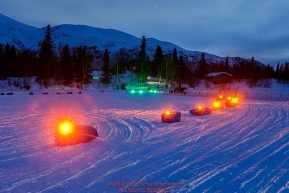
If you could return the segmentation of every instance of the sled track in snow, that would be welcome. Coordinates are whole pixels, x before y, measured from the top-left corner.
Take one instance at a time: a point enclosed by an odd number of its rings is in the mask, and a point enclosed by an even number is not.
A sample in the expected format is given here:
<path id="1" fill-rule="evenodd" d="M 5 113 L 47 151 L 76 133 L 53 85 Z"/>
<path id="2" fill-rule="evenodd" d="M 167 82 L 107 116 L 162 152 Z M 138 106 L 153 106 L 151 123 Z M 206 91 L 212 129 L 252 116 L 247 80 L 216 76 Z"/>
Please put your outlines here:
<path id="1" fill-rule="evenodd" d="M 112 182 L 180 182 L 182 186 L 161 188 L 170 188 L 172 192 L 256 192 L 261 191 L 276 192 L 289 191 L 289 132 L 288 103 L 281 102 L 245 101 L 235 108 L 226 108 L 220 111 L 215 111 L 211 115 L 198 117 L 191 116 L 188 112 L 191 105 L 189 101 L 182 101 L 176 106 L 182 113 L 181 122 L 170 124 L 160 123 L 160 117 L 161 111 L 153 105 L 144 110 L 140 108 L 108 108 L 103 110 L 85 107 L 77 116 L 96 128 L 100 137 L 88 143 L 64 147 L 56 147 L 53 140 L 53 125 L 46 122 L 55 122 L 55 117 L 42 113 L 18 112 L 13 115 L 2 113 L 0 117 L 0 192 L 15 191 L 60 192 L 70 191 L 81 192 L 118 192 L 120 187 L 108 185 Z M 1 105 L 4 110 L 11 107 Z M 153 188 L 151 187 L 132 187 L 136 188 Z M 124 188 L 133 188 L 128 186 Z"/>

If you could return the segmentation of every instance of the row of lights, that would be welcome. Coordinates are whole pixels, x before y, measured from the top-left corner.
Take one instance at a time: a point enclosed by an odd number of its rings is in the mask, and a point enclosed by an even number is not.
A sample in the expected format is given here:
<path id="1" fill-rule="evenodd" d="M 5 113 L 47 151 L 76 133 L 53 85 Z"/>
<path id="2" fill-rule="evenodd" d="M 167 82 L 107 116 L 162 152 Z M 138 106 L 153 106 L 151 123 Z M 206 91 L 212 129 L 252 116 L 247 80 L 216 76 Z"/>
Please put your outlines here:
<path id="1" fill-rule="evenodd" d="M 140 93 L 141 94 L 145 92 L 141 90 L 139 91 L 131 90 L 132 95 L 133 94 L 136 93 Z M 149 93 L 157 93 L 157 90 L 149 90 Z"/>

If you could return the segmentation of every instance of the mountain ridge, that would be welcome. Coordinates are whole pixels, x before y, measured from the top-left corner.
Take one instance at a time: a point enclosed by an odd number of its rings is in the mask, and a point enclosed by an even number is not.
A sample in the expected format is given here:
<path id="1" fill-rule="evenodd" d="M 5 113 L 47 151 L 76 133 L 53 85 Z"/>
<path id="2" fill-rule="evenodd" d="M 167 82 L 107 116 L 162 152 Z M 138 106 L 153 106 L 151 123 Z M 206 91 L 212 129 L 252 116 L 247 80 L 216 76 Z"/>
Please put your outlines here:
<path id="1" fill-rule="evenodd" d="M 68 44 L 71 47 L 75 47 L 85 45 L 89 47 L 94 47 L 101 51 L 107 48 L 112 54 L 120 50 L 118 49 L 124 48 L 130 50 L 138 50 L 141 43 L 141 38 L 128 34 L 128 33 L 113 29 L 106 29 L 94 27 L 86 25 L 64 24 L 51 27 L 51 32 L 52 40 L 55 46 Z M 40 43 L 43 39 L 45 35 L 46 27 L 38 28 L 27 25 L 17 21 L 0 13 L 0 44 L 6 45 L 7 41 L 10 45 L 14 45 L 18 49 L 29 48 L 35 50 L 39 48 Z M 147 51 L 151 59 L 158 44 L 161 46 L 164 53 L 171 52 L 175 47 L 177 50 L 179 55 L 185 56 L 190 63 L 191 70 L 199 61 L 203 52 L 186 50 L 170 42 L 158 40 L 154 38 L 146 38 L 147 42 Z M 227 57 L 222 57 L 212 54 L 204 52 L 206 61 L 211 65 L 215 64 L 224 63 Z M 229 65 L 232 66 L 235 64 L 240 63 L 241 57 L 229 57 Z M 265 65 L 255 59 L 257 65 L 265 67 Z M 249 63 L 250 59 L 243 59 Z"/>

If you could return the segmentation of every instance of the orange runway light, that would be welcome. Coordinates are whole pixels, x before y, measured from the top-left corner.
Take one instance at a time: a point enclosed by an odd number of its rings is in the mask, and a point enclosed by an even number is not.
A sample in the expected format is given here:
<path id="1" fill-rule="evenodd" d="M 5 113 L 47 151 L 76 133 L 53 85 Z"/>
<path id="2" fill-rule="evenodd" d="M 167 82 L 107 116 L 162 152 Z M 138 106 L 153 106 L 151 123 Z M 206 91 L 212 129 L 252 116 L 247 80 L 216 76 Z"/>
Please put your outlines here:
<path id="1" fill-rule="evenodd" d="M 55 139 L 56 145 L 60 146 L 75 145 L 79 143 L 85 143 L 90 141 L 98 137 L 99 137 L 97 130 L 93 127 L 88 125 L 75 125 L 71 122 L 67 121 L 62 121 L 58 126 L 55 133 Z"/>
<path id="2" fill-rule="evenodd" d="M 204 108 L 201 106 L 199 106 L 198 109 L 201 110 Z"/>
<path id="3" fill-rule="evenodd" d="M 168 115 L 172 113 L 170 111 L 166 111 L 165 114 Z"/>
<path id="4" fill-rule="evenodd" d="M 231 97 L 228 97 L 227 100 L 231 100 Z"/>
<path id="5" fill-rule="evenodd" d="M 236 102 L 237 104 L 238 100 L 237 98 L 233 98 L 232 100 L 235 104 Z"/>
<path id="6" fill-rule="evenodd" d="M 162 112 L 161 119 L 163 123 L 169 123 L 180 122 L 181 116 L 181 112 L 176 111 L 172 111 L 172 112 L 168 110 L 166 111 L 163 113 Z"/>
<path id="7" fill-rule="evenodd" d="M 72 123 L 68 122 L 70 121 L 67 121 L 60 123 L 59 128 L 59 132 L 60 130 L 61 134 L 66 135 L 72 133 L 73 127 Z"/>
<path id="8" fill-rule="evenodd" d="M 219 102 L 215 102 L 214 101 L 213 106 L 217 108 L 220 107 L 220 103 Z"/>

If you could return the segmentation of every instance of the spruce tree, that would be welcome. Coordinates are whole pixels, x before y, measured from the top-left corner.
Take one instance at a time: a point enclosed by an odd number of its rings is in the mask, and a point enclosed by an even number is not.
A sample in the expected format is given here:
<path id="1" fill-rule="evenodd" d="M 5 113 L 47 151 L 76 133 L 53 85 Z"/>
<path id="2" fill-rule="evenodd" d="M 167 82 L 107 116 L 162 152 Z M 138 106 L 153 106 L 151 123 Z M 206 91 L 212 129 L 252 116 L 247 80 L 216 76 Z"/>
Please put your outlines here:
<path id="1" fill-rule="evenodd" d="M 255 64 L 254 57 L 252 57 L 250 65 L 250 73 L 249 86 L 251 89 L 254 85 L 254 72 Z"/>
<path id="2" fill-rule="evenodd" d="M 62 48 L 60 62 L 60 66 L 61 72 L 60 72 L 64 85 L 70 84 L 72 82 L 73 78 L 73 71 L 72 58 L 70 54 L 69 46 L 67 44 Z"/>
<path id="3" fill-rule="evenodd" d="M 4 77 L 4 51 L 1 43 L 0 46 L 0 79 L 3 79 Z"/>
<path id="4" fill-rule="evenodd" d="M 10 73 L 9 72 L 10 67 L 11 63 L 10 48 L 10 46 L 8 42 L 7 42 L 4 48 L 4 78 L 8 78 Z M 10 82 L 10 77 L 9 80 Z"/>
<path id="5" fill-rule="evenodd" d="M 136 65 L 136 71 L 138 75 L 140 84 L 142 85 L 143 81 L 147 79 L 148 73 L 150 70 L 149 62 L 146 53 L 146 44 L 147 44 L 145 36 L 143 36 L 141 43 L 141 47 L 140 45 L 141 50 L 140 50 L 138 59 Z"/>
<path id="6" fill-rule="evenodd" d="M 266 73 L 266 78 L 269 79 L 274 78 L 274 72 L 275 74 L 274 68 L 270 65 L 268 64 L 266 67 L 266 71 L 265 75 Z"/>
<path id="7" fill-rule="evenodd" d="M 85 46 L 79 46 L 76 51 L 77 53 L 76 64 L 75 68 L 76 80 L 78 83 L 81 89 L 83 88 L 83 84 L 86 84 L 91 82 L 90 76 L 91 70 L 91 68 L 90 61 L 94 59 L 93 58 L 92 54 L 87 52 L 87 47 Z"/>
<path id="8" fill-rule="evenodd" d="M 51 36 L 51 32 L 50 25 L 47 25 L 45 37 L 41 44 L 39 55 L 39 63 L 40 61 L 39 70 L 39 75 L 38 77 L 39 83 L 44 85 L 44 87 L 48 87 L 50 83 L 49 84 L 49 79 L 52 77 L 53 73 L 53 62 L 55 57 L 54 57 L 52 40 Z"/>
<path id="9" fill-rule="evenodd" d="M 198 76 L 199 78 L 203 78 L 207 73 L 207 65 L 205 59 L 205 55 L 203 52 L 201 55 L 201 60 L 199 61 L 198 72 Z"/>
<path id="10" fill-rule="evenodd" d="M 112 79 L 111 75 L 109 63 L 110 60 L 109 55 L 108 49 L 105 49 L 103 60 L 103 65 L 101 69 L 102 69 L 102 75 L 101 82 L 104 84 L 110 84 L 111 82 L 111 77 Z"/>
<path id="11" fill-rule="evenodd" d="M 284 73 L 285 75 L 285 69 L 283 63 L 280 65 L 279 76 L 282 81 L 282 83 L 285 78 Z"/>
<path id="12" fill-rule="evenodd" d="M 276 78 L 278 82 L 280 78 L 280 66 L 279 62 L 278 62 L 275 73 L 275 80 Z"/>
<path id="13" fill-rule="evenodd" d="M 186 66 L 182 55 L 180 55 L 179 60 L 179 87 L 180 85 L 180 84 L 185 82 L 187 78 L 187 68 Z"/>
<path id="14" fill-rule="evenodd" d="M 77 82 L 81 83 L 82 81 L 83 74 L 82 73 L 82 67 L 85 59 L 84 55 L 86 51 L 84 50 L 82 46 L 78 46 L 80 47 L 77 47 L 75 52 L 76 54 L 76 59 L 75 57 L 76 61 L 75 72 Z"/>
<path id="15" fill-rule="evenodd" d="M 288 83 L 289 77 L 289 63 L 287 62 L 285 62 L 284 73 L 284 78 Z"/>
<path id="16" fill-rule="evenodd" d="M 166 87 L 174 81 L 175 74 L 175 70 L 172 64 L 172 61 L 171 56 L 172 55 L 169 54 L 165 55 L 164 59 L 165 67 L 165 73 L 166 83 Z"/>
<path id="17" fill-rule="evenodd" d="M 30 78 L 28 77 L 35 75 L 36 71 L 35 72 L 36 68 L 35 69 L 37 59 L 36 58 L 36 53 L 33 51 L 29 49 L 22 49 L 21 53 L 20 54 L 19 61 L 21 65 L 21 74 L 23 77 L 23 82 L 22 87 L 28 90 L 30 89 Z"/>
<path id="18" fill-rule="evenodd" d="M 155 51 L 153 58 L 152 75 L 157 77 L 159 81 L 166 75 L 164 75 L 165 73 L 164 56 L 163 53 L 162 48 L 158 45 Z"/>
<path id="19" fill-rule="evenodd" d="M 6 66 L 5 64 L 6 69 L 6 73 L 5 74 L 7 78 L 8 76 L 8 84 L 10 87 L 12 83 L 11 82 L 11 75 L 12 59 L 13 55 L 12 57 L 13 50 L 12 52 L 12 45 L 10 48 L 10 44 L 9 46 L 8 41 L 5 46 L 5 58 Z M 13 47 L 14 49 L 14 46 Z"/>
<path id="20" fill-rule="evenodd" d="M 245 74 L 246 68 L 244 59 L 242 59 L 240 64 L 239 71 L 239 76 L 241 79 L 245 79 L 246 77 L 246 72 Z"/>
<path id="21" fill-rule="evenodd" d="M 225 64 L 225 68 L 224 71 L 228 73 L 229 73 L 229 65 L 228 56 L 226 56 Z"/>
<path id="22" fill-rule="evenodd" d="M 172 67 L 174 70 L 174 76 L 173 80 L 176 80 L 179 85 L 180 83 L 180 70 L 178 57 L 176 48 L 173 49 L 172 58 Z"/>

